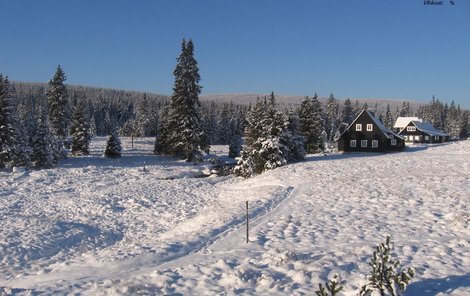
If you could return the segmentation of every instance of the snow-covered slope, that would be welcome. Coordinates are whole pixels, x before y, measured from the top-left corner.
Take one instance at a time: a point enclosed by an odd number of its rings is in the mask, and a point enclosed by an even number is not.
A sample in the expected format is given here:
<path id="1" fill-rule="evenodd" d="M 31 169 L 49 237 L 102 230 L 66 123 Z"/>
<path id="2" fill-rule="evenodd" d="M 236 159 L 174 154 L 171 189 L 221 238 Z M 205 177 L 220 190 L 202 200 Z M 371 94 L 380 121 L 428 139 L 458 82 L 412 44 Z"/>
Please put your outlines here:
<path id="1" fill-rule="evenodd" d="M 470 141 L 433 146 L 414 146 L 401 153 L 387 154 L 334 154 L 327 156 L 309 156 L 304 162 L 290 165 L 248 180 L 231 177 L 198 178 L 209 169 L 209 165 L 193 165 L 170 158 L 151 156 L 152 139 L 141 139 L 132 150 L 127 138 L 124 142 L 124 157 L 120 159 L 106 159 L 99 156 L 104 146 L 104 138 L 97 138 L 92 142 L 92 156 L 68 159 L 55 169 L 14 173 L 0 171 L 0 294 L 26 294 L 30 292 L 50 294 L 82 293 L 91 295 L 154 294 L 213 295 L 313 295 L 319 283 L 336 274 L 344 281 L 344 295 L 354 295 L 357 287 L 365 283 L 374 246 L 383 241 L 386 234 L 391 234 L 395 243 L 394 251 L 404 265 L 414 267 L 417 274 L 407 291 L 407 295 L 468 295 L 470 291 Z M 244 202 L 249 200 L 251 221 L 249 244 L 245 243 Z"/>

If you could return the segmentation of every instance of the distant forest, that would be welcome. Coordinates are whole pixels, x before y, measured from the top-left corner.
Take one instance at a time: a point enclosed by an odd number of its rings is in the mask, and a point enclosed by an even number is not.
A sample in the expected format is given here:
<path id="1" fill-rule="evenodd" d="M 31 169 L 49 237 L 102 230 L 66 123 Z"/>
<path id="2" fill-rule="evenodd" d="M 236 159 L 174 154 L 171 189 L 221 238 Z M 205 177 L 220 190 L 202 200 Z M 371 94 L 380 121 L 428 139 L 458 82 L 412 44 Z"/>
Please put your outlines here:
<path id="1" fill-rule="evenodd" d="M 158 121 L 162 108 L 169 103 L 169 96 L 141 92 L 83 86 L 67 85 L 67 89 L 71 107 L 75 106 L 79 100 L 86 100 L 90 123 L 91 135 L 104 136 L 110 134 L 112 128 L 117 128 L 121 136 L 156 136 Z M 353 119 L 355 114 L 366 108 L 373 112 L 390 129 L 398 116 L 415 116 L 432 123 L 436 128 L 446 131 L 455 139 L 468 137 L 468 110 L 463 110 L 453 102 L 447 103 L 433 97 L 428 104 L 413 101 L 379 100 L 337 100 L 331 94 L 329 98 L 319 99 L 323 116 L 325 132 L 328 136 L 326 142 L 334 140 L 334 135 Z M 220 95 L 201 96 L 201 106 L 204 128 L 210 140 L 210 144 L 230 144 L 227 135 L 230 121 L 244 121 L 247 112 L 256 101 L 270 95 L 244 94 L 226 94 Z M 14 104 L 21 122 L 26 126 L 31 126 L 40 106 L 44 110 L 47 105 L 46 98 L 47 83 L 12 82 L 14 90 Z M 276 96 L 279 108 L 285 111 L 298 109 L 304 98 L 291 96 Z"/>

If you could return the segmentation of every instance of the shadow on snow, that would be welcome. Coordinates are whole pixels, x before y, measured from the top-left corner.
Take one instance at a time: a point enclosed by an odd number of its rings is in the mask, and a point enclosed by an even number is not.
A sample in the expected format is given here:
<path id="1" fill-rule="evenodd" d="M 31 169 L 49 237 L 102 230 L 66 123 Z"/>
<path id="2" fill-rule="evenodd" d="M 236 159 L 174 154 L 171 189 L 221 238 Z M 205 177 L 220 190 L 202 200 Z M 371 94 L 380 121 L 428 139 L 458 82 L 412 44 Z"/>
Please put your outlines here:
<path id="1" fill-rule="evenodd" d="M 405 295 L 416 295 L 427 296 L 436 295 L 440 293 L 448 294 L 460 288 L 470 287 L 470 273 L 465 275 L 457 276 L 449 276 L 444 278 L 434 279 L 424 279 L 418 282 L 411 283 L 407 288 Z"/>

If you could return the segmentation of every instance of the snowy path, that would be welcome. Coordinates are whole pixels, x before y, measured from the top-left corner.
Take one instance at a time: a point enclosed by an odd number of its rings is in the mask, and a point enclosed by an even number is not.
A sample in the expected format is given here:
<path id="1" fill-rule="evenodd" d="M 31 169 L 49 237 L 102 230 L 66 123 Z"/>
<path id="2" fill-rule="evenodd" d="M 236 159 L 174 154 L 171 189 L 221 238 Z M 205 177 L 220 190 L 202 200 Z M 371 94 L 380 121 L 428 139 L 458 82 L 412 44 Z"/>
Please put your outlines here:
<path id="1" fill-rule="evenodd" d="M 318 284 L 337 273 L 344 281 L 346 295 L 355 295 L 355 290 L 364 283 L 369 270 L 368 262 L 374 248 L 388 233 L 394 236 L 396 254 L 405 266 L 413 266 L 418 273 L 406 295 L 469 295 L 470 286 L 470 141 L 425 147 L 417 146 L 396 154 L 358 154 L 309 157 L 305 162 L 290 165 L 248 180 L 236 178 L 190 178 L 207 169 L 164 158 L 132 153 L 120 162 L 110 163 L 102 159 L 72 159 L 61 167 L 50 171 L 34 171 L 24 175 L 3 175 L 0 179 L 0 255 L 0 293 L 15 294 L 33 292 L 46 294 L 133 295 L 137 294 L 190 295 L 312 295 Z M 244 212 L 246 199 L 251 206 L 250 243 L 245 243 Z M 147 172 L 139 169 L 146 160 Z"/>

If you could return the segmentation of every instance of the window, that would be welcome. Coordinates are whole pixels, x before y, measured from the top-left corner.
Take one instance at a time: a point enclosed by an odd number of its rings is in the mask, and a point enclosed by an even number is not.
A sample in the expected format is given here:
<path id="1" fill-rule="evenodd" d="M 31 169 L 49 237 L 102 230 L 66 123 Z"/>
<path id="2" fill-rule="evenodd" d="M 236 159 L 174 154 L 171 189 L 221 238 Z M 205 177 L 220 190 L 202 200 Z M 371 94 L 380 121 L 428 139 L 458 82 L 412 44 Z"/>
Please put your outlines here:
<path id="1" fill-rule="evenodd" d="M 350 147 L 356 147 L 356 140 L 350 140 Z"/>
<path id="2" fill-rule="evenodd" d="M 373 124 L 367 124 L 367 131 L 373 131 Z"/>
<path id="3" fill-rule="evenodd" d="M 378 148 L 378 140 L 372 140 L 372 148 Z"/>
<path id="4" fill-rule="evenodd" d="M 439 140 L 439 136 L 434 136 L 435 141 L 436 140 Z"/>
<path id="5" fill-rule="evenodd" d="M 414 126 L 409 126 L 407 127 L 407 131 L 413 132 L 411 131 L 416 131 L 416 127 Z"/>
<path id="6" fill-rule="evenodd" d="M 356 131 L 362 131 L 362 124 L 356 124 Z"/>
<path id="7" fill-rule="evenodd" d="M 429 136 L 426 135 L 425 138 L 426 141 L 429 141 Z"/>
<path id="8" fill-rule="evenodd" d="M 392 146 L 396 146 L 397 142 L 397 140 L 395 139 L 391 139 L 391 144 Z"/>
<path id="9" fill-rule="evenodd" d="M 420 136 L 415 136 L 415 141 L 419 142 L 420 140 Z"/>
<path id="10" fill-rule="evenodd" d="M 367 147 L 367 140 L 361 140 L 361 147 L 365 147 L 363 148 Z"/>

